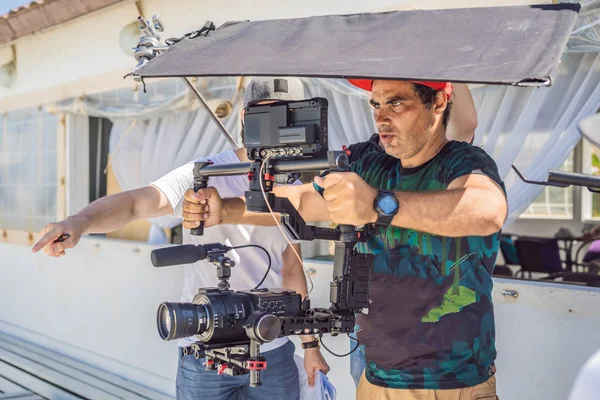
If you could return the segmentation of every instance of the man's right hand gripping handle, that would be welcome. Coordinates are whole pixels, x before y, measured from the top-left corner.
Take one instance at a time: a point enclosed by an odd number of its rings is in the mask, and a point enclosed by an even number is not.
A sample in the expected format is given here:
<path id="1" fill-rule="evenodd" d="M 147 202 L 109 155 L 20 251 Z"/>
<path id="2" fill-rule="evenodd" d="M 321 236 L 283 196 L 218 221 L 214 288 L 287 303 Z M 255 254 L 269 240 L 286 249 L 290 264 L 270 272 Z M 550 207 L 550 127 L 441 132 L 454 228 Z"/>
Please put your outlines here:
<path id="1" fill-rule="evenodd" d="M 225 217 L 226 213 L 223 202 L 217 190 L 213 187 L 207 187 L 207 179 L 200 176 L 197 172 L 198 170 L 209 163 L 199 163 L 195 164 L 194 173 L 194 188 L 187 190 L 184 196 L 183 209 L 183 228 L 190 229 L 190 233 L 194 235 L 202 235 L 205 227 L 211 227 L 222 223 Z"/>

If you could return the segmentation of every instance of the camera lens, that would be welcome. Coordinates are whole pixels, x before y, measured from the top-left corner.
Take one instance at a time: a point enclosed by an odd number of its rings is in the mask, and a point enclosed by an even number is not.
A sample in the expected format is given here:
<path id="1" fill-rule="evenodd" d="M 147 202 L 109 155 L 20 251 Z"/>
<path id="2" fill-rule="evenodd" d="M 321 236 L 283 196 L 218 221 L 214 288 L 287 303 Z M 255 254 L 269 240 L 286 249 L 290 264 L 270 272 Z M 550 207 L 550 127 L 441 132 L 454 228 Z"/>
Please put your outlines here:
<path id="1" fill-rule="evenodd" d="M 207 328 L 207 319 L 208 313 L 204 305 L 193 304 L 189 303 L 175 303 L 165 302 L 159 306 L 157 314 L 157 324 L 160 337 L 164 340 L 170 340 L 188 337 L 203 333 Z"/>

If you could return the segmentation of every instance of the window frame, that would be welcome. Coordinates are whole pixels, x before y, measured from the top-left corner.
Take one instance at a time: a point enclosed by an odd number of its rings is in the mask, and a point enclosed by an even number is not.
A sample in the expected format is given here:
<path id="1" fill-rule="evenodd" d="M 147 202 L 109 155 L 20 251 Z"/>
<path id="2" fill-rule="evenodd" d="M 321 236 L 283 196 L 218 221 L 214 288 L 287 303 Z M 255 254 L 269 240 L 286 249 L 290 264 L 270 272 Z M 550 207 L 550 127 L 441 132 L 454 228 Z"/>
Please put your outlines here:
<path id="1" fill-rule="evenodd" d="M 109 164 L 110 148 L 109 144 L 110 140 L 110 135 L 113 123 L 108 119 L 99 117 L 89 117 L 88 125 L 89 139 L 88 147 L 89 149 L 89 157 L 88 161 L 89 167 L 89 195 L 88 204 L 107 195 L 107 175 L 105 172 Z"/>
<path id="2" fill-rule="evenodd" d="M 66 188 L 67 148 L 67 139 L 66 116 L 63 112 L 56 114 L 56 122 L 57 126 L 55 131 L 56 137 L 56 199 L 55 197 L 56 204 L 54 220 L 60 220 L 66 218 L 66 201 L 67 197 Z M 0 225 L 0 242 L 4 243 L 26 245 L 32 246 L 41 236 L 40 231 L 34 231 L 23 228 L 8 228 Z M 32 109 L 32 107 L 26 107 L 21 109 L 5 112 L 5 116 L 11 112 L 19 112 L 23 110 Z M 37 112 L 43 112 L 39 106 Z M 5 119 L 3 123 L 7 123 Z M 4 129 L 7 129 L 5 124 Z"/>
<path id="3" fill-rule="evenodd" d="M 592 199 L 593 193 L 584 187 L 580 188 L 581 194 L 581 199 L 582 215 L 581 222 L 584 224 L 598 224 L 600 221 L 600 217 L 593 217 L 593 201 Z M 592 174 L 592 166 L 591 159 L 593 152 L 593 145 L 582 137 L 582 167 L 581 172 L 584 174 Z"/>
<path id="4" fill-rule="evenodd" d="M 572 216 L 548 215 L 527 215 L 523 213 L 518 217 L 518 220 L 534 220 L 538 221 L 542 220 L 555 221 L 582 221 L 581 215 L 583 207 L 581 193 L 581 188 L 573 186 L 561 190 L 571 190 Z M 573 172 L 582 172 L 583 156 L 583 149 L 582 140 L 580 140 L 572 152 L 573 156 Z"/>

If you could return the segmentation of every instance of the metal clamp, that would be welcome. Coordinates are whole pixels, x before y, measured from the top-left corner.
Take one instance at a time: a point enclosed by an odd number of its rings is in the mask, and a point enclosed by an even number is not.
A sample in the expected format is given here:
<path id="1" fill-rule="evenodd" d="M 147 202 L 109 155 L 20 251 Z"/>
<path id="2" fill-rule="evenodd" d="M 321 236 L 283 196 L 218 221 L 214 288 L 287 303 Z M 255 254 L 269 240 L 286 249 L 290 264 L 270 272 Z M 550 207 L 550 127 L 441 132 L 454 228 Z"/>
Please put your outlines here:
<path id="1" fill-rule="evenodd" d="M 134 56 L 138 63 L 131 73 L 127 74 L 132 76 L 134 80 L 143 82 L 142 77 L 137 74 L 139 69 L 145 65 L 148 61 L 153 59 L 161 53 L 169 49 L 170 45 L 179 41 L 180 39 L 175 41 L 171 40 L 165 45 L 161 44 L 160 32 L 164 32 L 164 25 L 157 14 L 152 16 L 152 23 L 142 16 L 138 16 L 139 27 L 144 35 L 139 40 L 137 45 L 134 49 Z M 238 147 L 238 143 L 228 131 L 218 117 L 210 107 L 202 95 L 187 77 L 182 77 L 183 82 L 196 97 L 207 112 L 209 116 L 225 136 L 234 149 Z M 215 28 L 213 22 L 207 21 L 204 27 L 198 31 L 195 31 L 196 36 L 202 34 L 206 35 Z"/>
<path id="2" fill-rule="evenodd" d="M 515 298 L 517 298 L 519 294 L 518 293 L 516 290 L 508 290 L 506 289 L 501 292 L 503 296 L 509 296 Z"/>

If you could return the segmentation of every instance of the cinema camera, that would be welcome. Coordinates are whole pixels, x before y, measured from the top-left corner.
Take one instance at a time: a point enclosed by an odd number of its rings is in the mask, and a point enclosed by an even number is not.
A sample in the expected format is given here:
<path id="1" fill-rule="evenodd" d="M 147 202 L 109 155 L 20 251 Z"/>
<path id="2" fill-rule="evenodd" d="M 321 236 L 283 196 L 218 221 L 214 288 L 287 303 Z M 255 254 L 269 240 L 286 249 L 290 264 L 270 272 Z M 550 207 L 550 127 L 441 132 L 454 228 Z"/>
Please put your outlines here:
<path id="1" fill-rule="evenodd" d="M 162 303 L 159 308 L 157 319 L 160 336 L 165 340 L 194 336 L 199 340 L 192 347 L 196 358 L 206 357 L 206 368 L 233 375 L 250 373 L 250 386 L 260 385 L 260 371 L 266 369 L 266 361 L 260 354 L 260 344 L 285 336 L 309 334 L 320 335 L 328 333 L 333 335 L 346 334 L 353 331 L 356 313 L 366 313 L 369 306 L 369 284 L 373 255 L 356 252 L 355 244 L 365 240 L 370 228 L 341 225 L 333 229 L 307 225 L 288 199 L 276 197 L 272 191 L 275 174 L 309 171 L 346 170 L 349 159 L 344 151 L 327 151 L 327 100 L 320 98 L 299 101 L 280 101 L 266 105 L 252 104 L 246 107 L 244 143 L 253 162 L 235 164 L 213 165 L 208 162 L 196 162 L 194 169 L 194 191 L 206 187 L 210 176 L 247 174 L 250 188 L 245 194 L 247 210 L 258 212 L 269 212 L 269 206 L 275 212 L 281 213 L 282 224 L 290 236 L 297 240 L 323 239 L 336 241 L 334 259 L 333 279 L 330 285 L 330 308 L 310 308 L 310 301 L 291 290 L 258 288 L 248 291 L 232 292 L 226 280 L 230 275 L 233 262 L 223 255 L 232 248 L 217 244 L 202 246 L 186 245 L 153 250 L 152 261 L 156 267 L 191 263 L 207 258 L 218 266 L 217 276 L 220 280 L 219 288 L 201 288 L 191 303 Z M 203 227 L 190 230 L 192 234 L 203 235 Z"/>
<path id="2" fill-rule="evenodd" d="M 162 339 L 169 340 L 193 336 L 199 340 L 190 347 L 196 358 L 206 357 L 206 368 L 230 375 L 250 374 L 250 386 L 260 386 L 260 371 L 266 369 L 266 360 L 260 355 L 260 344 L 269 342 L 279 337 L 298 335 L 348 334 L 354 330 L 355 313 L 367 313 L 369 305 L 369 286 L 373 255 L 356 252 L 355 245 L 366 240 L 373 227 L 369 225 L 362 227 L 340 225 L 333 229 L 307 225 L 299 213 L 287 198 L 277 198 L 273 192 L 276 175 L 315 171 L 341 171 L 349 169 L 346 151 L 328 151 L 328 101 L 322 97 L 297 101 L 277 101 L 267 104 L 252 102 L 245 108 L 244 123 L 244 144 L 251 162 L 219 165 L 213 165 L 209 162 L 196 162 L 194 169 L 194 191 L 206 188 L 211 176 L 248 175 L 249 189 L 245 194 L 247 210 L 255 212 L 276 212 L 281 214 L 281 224 L 294 240 L 336 240 L 334 259 L 333 278 L 330 284 L 330 308 L 310 308 L 310 301 L 291 290 L 257 288 L 246 291 L 231 291 L 228 282 L 234 262 L 224 255 L 234 248 L 217 243 L 198 246 L 192 245 L 176 246 L 154 250 L 151 257 L 154 266 L 160 267 L 190 263 L 205 259 L 217 265 L 218 288 L 200 288 L 191 303 L 164 302 L 158 307 L 157 320 L 158 330 Z M 158 17 L 154 15 L 152 24 L 140 17 L 140 28 L 144 34 L 135 50 L 138 67 L 156 56 L 167 47 L 160 44 L 158 33 L 164 28 Z M 206 35 L 215 27 L 208 21 L 203 28 L 190 34 L 195 36 Z M 204 235 L 204 226 L 189 230 L 192 235 Z M 202 103 L 206 105 L 199 93 L 188 84 Z M 182 39 L 167 39 L 168 46 Z"/>

